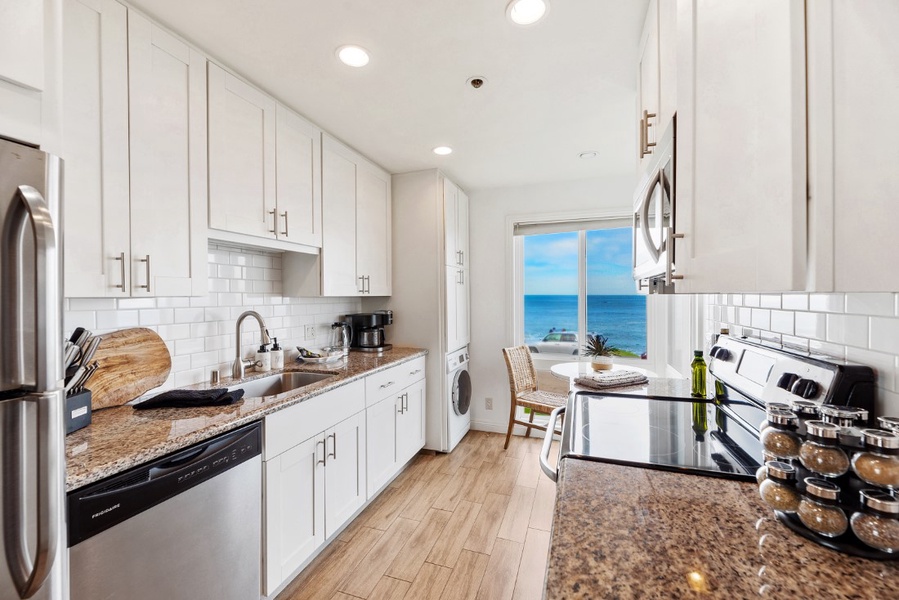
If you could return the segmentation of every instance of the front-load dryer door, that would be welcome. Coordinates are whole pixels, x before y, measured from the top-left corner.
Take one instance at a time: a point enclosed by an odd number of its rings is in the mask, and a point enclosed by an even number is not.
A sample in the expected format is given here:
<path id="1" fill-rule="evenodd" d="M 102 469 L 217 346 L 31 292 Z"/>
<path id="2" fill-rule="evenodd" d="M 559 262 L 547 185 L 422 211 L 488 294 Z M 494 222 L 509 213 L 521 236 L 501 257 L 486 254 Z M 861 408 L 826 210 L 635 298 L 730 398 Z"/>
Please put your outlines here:
<path id="1" fill-rule="evenodd" d="M 470 408 L 471 396 L 471 383 L 469 373 L 465 368 L 455 373 L 452 390 L 452 401 L 453 409 L 456 415 L 463 415 L 467 414 Z"/>

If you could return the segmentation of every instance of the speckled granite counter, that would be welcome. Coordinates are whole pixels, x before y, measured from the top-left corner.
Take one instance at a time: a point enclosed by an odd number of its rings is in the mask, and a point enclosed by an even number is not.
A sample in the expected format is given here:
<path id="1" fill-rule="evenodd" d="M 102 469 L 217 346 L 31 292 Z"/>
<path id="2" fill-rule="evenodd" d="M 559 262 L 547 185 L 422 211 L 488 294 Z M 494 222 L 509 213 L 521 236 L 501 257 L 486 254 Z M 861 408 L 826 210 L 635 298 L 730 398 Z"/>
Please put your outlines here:
<path id="1" fill-rule="evenodd" d="M 833 552 L 803 539 L 778 523 L 761 501 L 755 484 L 579 460 L 565 460 L 561 462 L 545 595 L 546 599 L 593 598 L 618 599 L 641 598 L 677 598 L 704 596 L 734 599 L 763 597 L 782 598 L 875 599 L 896 598 L 899 593 L 899 563 L 862 560 Z"/>
<path id="2" fill-rule="evenodd" d="M 351 352 L 348 360 L 326 365 L 292 363 L 284 371 L 303 371 L 331 373 L 334 377 L 279 395 L 260 398 L 246 398 L 233 405 L 221 407 L 187 408 L 171 408 L 136 411 L 129 405 L 94 412 L 91 425 L 66 437 L 67 492 L 251 422 L 259 420 L 266 415 L 313 397 L 355 380 L 426 354 L 424 349 L 395 347 L 381 355 Z M 227 387 L 235 383 L 231 378 L 224 378 L 217 387 Z M 270 375 L 274 372 L 249 375 L 248 380 Z M 191 389 L 207 389 L 209 384 L 200 384 Z"/>

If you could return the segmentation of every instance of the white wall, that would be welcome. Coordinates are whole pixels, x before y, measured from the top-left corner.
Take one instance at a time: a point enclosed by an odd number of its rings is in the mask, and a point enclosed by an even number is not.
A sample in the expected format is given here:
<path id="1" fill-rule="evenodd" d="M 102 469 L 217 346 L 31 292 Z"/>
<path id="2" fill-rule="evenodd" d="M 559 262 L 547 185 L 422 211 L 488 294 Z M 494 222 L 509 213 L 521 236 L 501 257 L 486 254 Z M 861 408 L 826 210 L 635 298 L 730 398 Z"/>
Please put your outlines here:
<path id="1" fill-rule="evenodd" d="M 66 299 L 64 320 L 67 337 L 79 325 L 98 334 L 129 327 L 147 327 L 157 332 L 166 343 L 172 356 L 172 372 L 164 385 L 147 394 L 151 395 L 167 389 L 208 381 L 211 369 L 219 369 L 222 376 L 230 376 L 236 348 L 235 326 L 237 317 L 245 310 L 255 310 L 261 314 L 272 336 L 276 336 L 285 351 L 285 363 L 296 358 L 296 345 L 310 348 L 329 344 L 330 325 L 342 315 L 360 311 L 360 300 L 356 298 L 290 298 L 282 295 L 281 253 L 245 249 L 209 243 L 209 291 L 206 296 L 190 298 Z M 250 357 L 260 342 L 259 328 L 254 319 L 247 319 L 242 326 L 243 356 Z M 316 340 L 304 340 L 306 325 L 315 325 Z"/>
<path id="2" fill-rule="evenodd" d="M 472 410 L 472 426 L 476 429 L 505 432 L 508 422 L 510 396 L 508 378 L 501 350 L 513 343 L 511 303 L 512 297 L 511 232 L 506 230 L 509 217 L 550 214 L 562 219 L 568 214 L 582 214 L 586 211 L 601 211 L 620 210 L 624 216 L 630 214 L 636 175 L 477 191 L 470 193 L 471 315 L 470 373 L 473 387 Z M 493 398 L 493 410 L 485 410 L 486 397 Z"/>
<path id="3" fill-rule="evenodd" d="M 836 293 L 831 294 L 714 294 L 705 296 L 705 348 L 709 347 L 710 336 L 722 327 L 729 327 L 731 335 L 758 338 L 871 366 L 877 373 L 878 381 L 876 407 L 877 415 L 899 415 L 899 293 Z"/>

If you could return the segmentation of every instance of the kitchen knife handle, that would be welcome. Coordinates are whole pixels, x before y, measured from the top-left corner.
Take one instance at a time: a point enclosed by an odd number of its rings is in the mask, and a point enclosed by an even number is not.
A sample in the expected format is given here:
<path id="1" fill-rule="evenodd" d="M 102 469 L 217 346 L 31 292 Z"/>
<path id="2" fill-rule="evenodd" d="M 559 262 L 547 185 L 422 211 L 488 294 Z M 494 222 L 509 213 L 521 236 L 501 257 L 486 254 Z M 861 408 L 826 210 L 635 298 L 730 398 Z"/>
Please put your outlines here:
<path id="1" fill-rule="evenodd" d="M 122 251 L 119 256 L 113 259 L 120 262 L 120 277 L 121 283 L 113 287 L 125 291 L 126 272 L 125 259 L 125 253 L 126 252 Z"/>
<path id="2" fill-rule="evenodd" d="M 142 289 L 146 289 L 148 295 L 151 291 L 151 282 L 150 284 L 151 276 L 151 266 L 150 255 L 145 255 L 145 258 L 141 259 L 140 258 L 140 262 L 145 263 L 146 275 L 146 284 L 137 286 Z"/>
<path id="3" fill-rule="evenodd" d="M 289 237 L 288 213 L 289 212 L 285 210 L 283 214 L 281 216 L 283 217 L 284 221 L 284 231 L 282 232 L 282 236 Z"/>
<path id="4" fill-rule="evenodd" d="M 552 442 L 555 432 L 555 425 L 560 415 L 564 415 L 567 406 L 560 406 L 552 411 L 550 415 L 549 420 L 546 426 L 546 431 L 542 448 L 539 458 L 540 466 L 543 471 L 552 481 L 556 482 L 558 478 L 557 470 L 552 467 L 549 463 L 549 456 Z"/>

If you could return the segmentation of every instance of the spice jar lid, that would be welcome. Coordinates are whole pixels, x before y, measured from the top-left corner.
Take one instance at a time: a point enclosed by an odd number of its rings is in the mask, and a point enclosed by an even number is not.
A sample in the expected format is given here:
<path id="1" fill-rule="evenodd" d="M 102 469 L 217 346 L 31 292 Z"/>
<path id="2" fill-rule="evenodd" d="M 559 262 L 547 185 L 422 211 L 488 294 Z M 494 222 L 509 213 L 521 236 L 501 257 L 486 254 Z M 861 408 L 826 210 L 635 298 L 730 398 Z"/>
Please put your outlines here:
<path id="1" fill-rule="evenodd" d="M 831 422 L 835 422 L 840 425 L 847 426 L 851 425 L 856 421 L 866 421 L 868 418 L 868 411 L 863 409 L 852 407 L 827 404 L 819 406 L 819 411 L 826 421 Z"/>
<path id="2" fill-rule="evenodd" d="M 813 477 L 809 477 L 804 480 L 806 486 L 806 490 L 808 494 L 820 499 L 836 501 L 839 497 L 840 491 L 840 487 L 829 481 L 819 478 Z"/>
<path id="3" fill-rule="evenodd" d="M 775 425 L 788 426 L 795 426 L 797 422 L 797 417 L 791 411 L 775 408 L 766 410 L 767 421 Z"/>
<path id="4" fill-rule="evenodd" d="M 841 427 L 835 424 L 819 420 L 811 420 L 806 422 L 806 427 L 808 435 L 827 440 L 837 440 L 842 429 Z"/>
<path id="5" fill-rule="evenodd" d="M 878 417 L 878 421 L 881 428 L 895 432 L 899 432 L 899 417 L 881 416 L 883 417 Z"/>
<path id="6" fill-rule="evenodd" d="M 777 402 L 770 402 L 765 405 L 766 411 L 772 410 L 776 410 L 791 411 L 791 406 L 785 403 Z"/>
<path id="7" fill-rule="evenodd" d="M 819 405 L 813 401 L 805 400 L 792 400 L 791 407 L 792 411 L 797 414 L 803 416 L 817 416 L 819 413 Z"/>
<path id="8" fill-rule="evenodd" d="M 785 482 L 794 482 L 796 478 L 796 470 L 794 466 L 788 463 L 780 461 L 769 461 L 765 463 L 766 470 L 768 477 L 774 479 Z"/>
<path id="9" fill-rule="evenodd" d="M 895 450 L 899 449 L 899 435 L 893 432 L 877 429 L 865 429 L 861 431 L 865 447 L 876 449 L 891 450 Z"/>
<path id="10" fill-rule="evenodd" d="M 890 494 L 881 490 L 871 489 L 860 490 L 860 501 L 862 506 L 886 514 L 899 516 L 899 500 L 897 500 Z"/>

